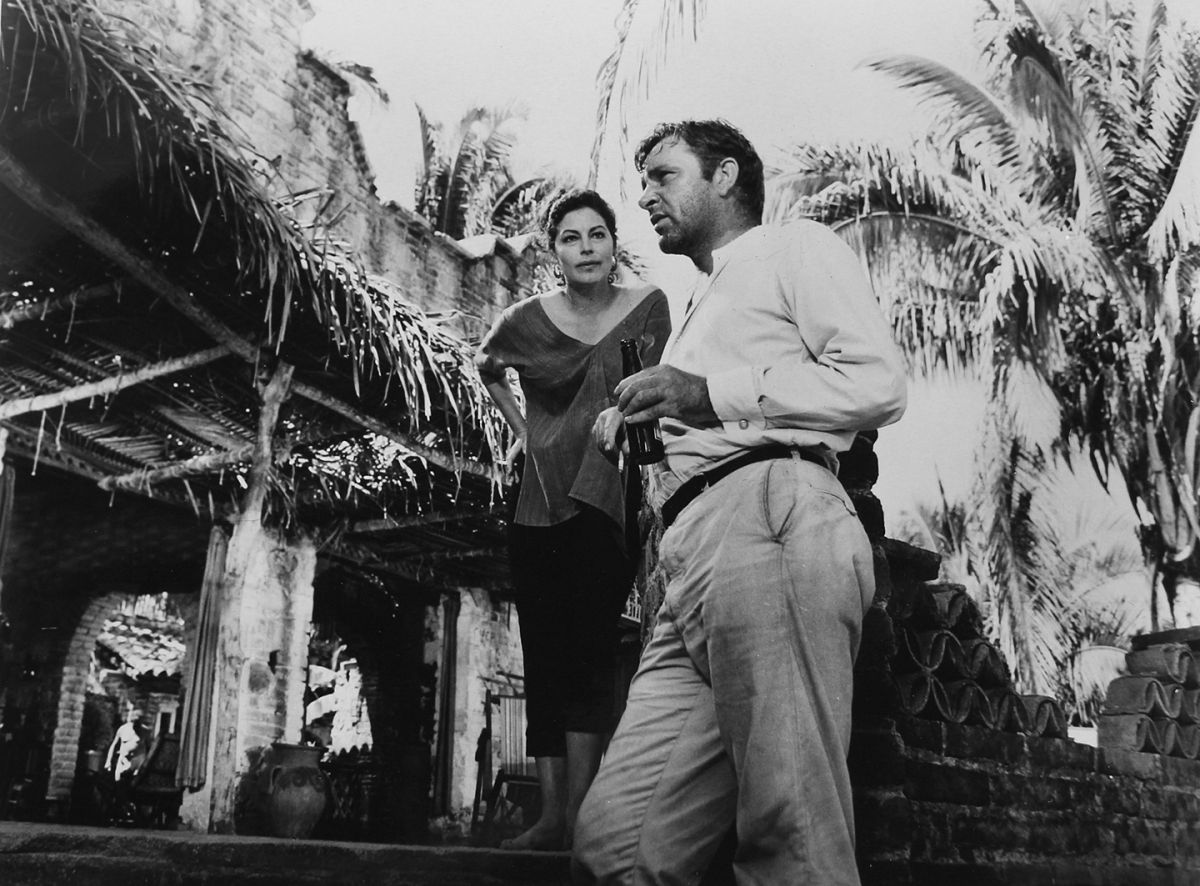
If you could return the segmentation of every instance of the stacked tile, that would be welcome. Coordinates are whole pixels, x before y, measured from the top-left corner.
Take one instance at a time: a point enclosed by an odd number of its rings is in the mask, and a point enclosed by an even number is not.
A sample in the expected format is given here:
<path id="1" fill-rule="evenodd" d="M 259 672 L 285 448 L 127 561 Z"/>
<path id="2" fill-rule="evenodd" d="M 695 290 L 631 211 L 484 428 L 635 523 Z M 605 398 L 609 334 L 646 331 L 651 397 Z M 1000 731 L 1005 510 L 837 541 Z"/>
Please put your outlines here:
<path id="1" fill-rule="evenodd" d="M 1194 759 L 1200 758 L 1200 662 L 1186 644 L 1162 643 L 1127 653 L 1126 662 L 1130 675 L 1116 678 L 1108 686 L 1103 710 L 1097 725 L 1099 746 L 1148 752 Z"/>
<path id="2" fill-rule="evenodd" d="M 1005 731 L 1052 737 L 1067 736 L 1065 713 L 1053 698 L 1015 693 L 1009 669 L 1000 652 L 983 637 L 983 622 L 976 605 L 962 586 L 951 584 L 925 584 L 914 593 L 891 601 L 896 628 L 898 650 L 891 664 L 896 705 L 906 714 L 953 723 L 964 723 Z"/>

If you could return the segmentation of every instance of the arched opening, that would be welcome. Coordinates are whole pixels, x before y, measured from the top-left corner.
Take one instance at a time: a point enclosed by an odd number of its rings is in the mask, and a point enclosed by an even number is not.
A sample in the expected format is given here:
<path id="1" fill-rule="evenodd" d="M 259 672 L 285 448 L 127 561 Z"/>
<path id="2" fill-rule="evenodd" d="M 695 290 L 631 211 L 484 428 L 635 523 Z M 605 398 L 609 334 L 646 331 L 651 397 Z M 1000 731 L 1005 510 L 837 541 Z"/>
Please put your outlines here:
<path id="1" fill-rule="evenodd" d="M 179 724 L 182 670 L 186 652 L 186 632 L 195 619 L 195 595 L 111 592 L 90 601 L 79 621 L 67 650 L 51 763 L 50 793 L 71 795 L 71 821 L 101 825 L 112 821 L 112 767 L 107 758 L 115 734 L 132 709 L 142 712 L 136 729 L 143 740 L 136 753 L 135 770 L 143 764 L 160 735 L 175 735 Z"/>

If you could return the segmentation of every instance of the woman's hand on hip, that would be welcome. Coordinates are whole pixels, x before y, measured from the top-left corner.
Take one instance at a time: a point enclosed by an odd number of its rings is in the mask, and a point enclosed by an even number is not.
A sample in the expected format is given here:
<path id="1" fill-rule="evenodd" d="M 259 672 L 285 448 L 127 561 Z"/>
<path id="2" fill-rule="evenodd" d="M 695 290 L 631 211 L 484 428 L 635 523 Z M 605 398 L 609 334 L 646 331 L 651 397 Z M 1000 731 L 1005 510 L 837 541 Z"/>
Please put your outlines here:
<path id="1" fill-rule="evenodd" d="M 526 434 L 521 434 L 516 437 L 514 442 L 507 451 L 505 458 L 505 467 L 507 471 L 512 471 L 517 460 L 526 450 Z"/>

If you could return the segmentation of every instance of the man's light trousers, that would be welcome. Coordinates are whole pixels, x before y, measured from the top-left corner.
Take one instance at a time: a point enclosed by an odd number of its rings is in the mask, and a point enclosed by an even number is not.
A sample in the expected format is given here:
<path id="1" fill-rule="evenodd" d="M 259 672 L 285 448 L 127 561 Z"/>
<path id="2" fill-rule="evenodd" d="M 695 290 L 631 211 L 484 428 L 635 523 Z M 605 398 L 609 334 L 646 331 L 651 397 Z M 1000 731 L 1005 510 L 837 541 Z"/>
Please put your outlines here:
<path id="1" fill-rule="evenodd" d="M 851 721 L 852 670 L 864 614 L 875 592 L 870 546 L 845 491 L 829 470 L 796 457 L 752 464 L 723 479 L 688 505 L 661 539 L 660 558 L 667 577 L 666 593 L 654 632 L 631 685 L 627 708 L 579 816 L 575 839 L 574 874 L 578 883 L 629 884 L 697 884 L 723 836 L 736 820 L 738 848 L 734 863 L 738 886 L 837 886 L 860 883 L 855 863 L 852 800 L 846 763 Z"/>

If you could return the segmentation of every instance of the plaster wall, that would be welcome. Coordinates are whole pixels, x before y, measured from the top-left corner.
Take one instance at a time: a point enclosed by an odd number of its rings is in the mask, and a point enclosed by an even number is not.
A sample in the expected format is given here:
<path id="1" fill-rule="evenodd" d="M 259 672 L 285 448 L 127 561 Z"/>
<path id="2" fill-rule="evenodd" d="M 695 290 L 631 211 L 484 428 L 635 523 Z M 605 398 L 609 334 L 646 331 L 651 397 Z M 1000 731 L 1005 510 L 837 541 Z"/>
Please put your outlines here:
<path id="1" fill-rule="evenodd" d="M 492 594 L 480 590 L 463 590 L 459 618 L 458 670 L 452 783 L 449 800 L 451 811 L 469 814 L 473 803 L 478 767 L 475 757 L 478 738 L 486 723 L 485 700 L 490 678 L 501 673 L 523 675 L 523 665 L 516 613 L 513 604 L 497 601 Z"/>
<path id="2" fill-rule="evenodd" d="M 211 818 L 207 830 L 234 832 L 236 807 L 253 799 L 236 795 L 265 750 L 274 741 L 298 742 L 300 736 L 304 674 L 307 663 L 307 629 L 311 621 L 316 551 L 309 539 L 285 539 L 252 519 L 241 519 L 231 536 L 222 591 L 216 690 L 214 694 L 215 745 L 213 752 L 213 775 L 204 791 L 188 797 L 189 808 L 184 820 L 203 822 L 202 795 L 211 791 Z"/>

